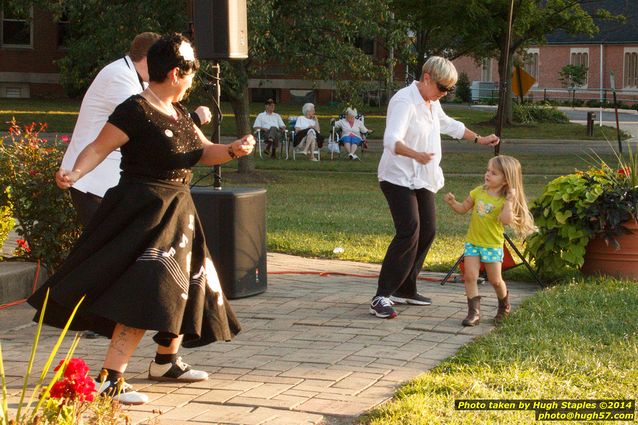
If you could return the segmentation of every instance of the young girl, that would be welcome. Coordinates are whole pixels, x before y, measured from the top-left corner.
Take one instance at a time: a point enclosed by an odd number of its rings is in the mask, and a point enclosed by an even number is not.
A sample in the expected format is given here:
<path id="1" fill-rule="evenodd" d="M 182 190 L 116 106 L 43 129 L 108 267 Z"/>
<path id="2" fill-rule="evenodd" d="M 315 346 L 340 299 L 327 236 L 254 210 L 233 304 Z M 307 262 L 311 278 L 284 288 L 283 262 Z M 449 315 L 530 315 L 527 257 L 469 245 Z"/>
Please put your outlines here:
<path id="1" fill-rule="evenodd" d="M 465 200 L 460 204 L 452 193 L 445 194 L 444 199 L 456 213 L 463 214 L 472 209 L 471 222 L 467 233 L 464 254 L 464 279 L 468 305 L 468 314 L 462 323 L 465 327 L 478 325 L 480 318 L 480 299 L 477 282 L 481 262 L 485 264 L 488 280 L 494 288 L 498 299 L 498 309 L 494 320 L 497 325 L 510 313 L 511 308 L 508 297 L 508 291 L 501 275 L 501 268 L 503 259 L 504 225 L 509 225 L 522 237 L 534 231 L 533 218 L 528 209 L 524 192 L 520 162 L 511 156 L 499 155 L 489 160 L 484 179 L 484 184 L 473 189 Z"/>

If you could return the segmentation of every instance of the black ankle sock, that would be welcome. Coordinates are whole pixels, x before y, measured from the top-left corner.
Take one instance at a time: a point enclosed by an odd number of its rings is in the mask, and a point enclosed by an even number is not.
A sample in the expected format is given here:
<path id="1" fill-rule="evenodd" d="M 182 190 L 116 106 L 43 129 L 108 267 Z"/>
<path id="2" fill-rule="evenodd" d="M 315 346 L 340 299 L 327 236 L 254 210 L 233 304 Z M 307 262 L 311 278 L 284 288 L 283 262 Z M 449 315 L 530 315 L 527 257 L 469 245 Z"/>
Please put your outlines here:
<path id="1" fill-rule="evenodd" d="M 105 368 L 101 370 L 103 370 L 107 372 L 107 377 L 106 375 L 105 381 L 116 382 L 118 379 L 123 377 L 123 373 L 115 370 Z M 102 378 L 99 374 L 96 379 L 97 382 L 101 382 Z"/>
<path id="2" fill-rule="evenodd" d="M 155 359 L 155 363 L 160 364 L 165 364 L 172 363 L 176 361 L 178 357 L 177 353 L 171 354 L 162 354 L 156 353 Z"/>

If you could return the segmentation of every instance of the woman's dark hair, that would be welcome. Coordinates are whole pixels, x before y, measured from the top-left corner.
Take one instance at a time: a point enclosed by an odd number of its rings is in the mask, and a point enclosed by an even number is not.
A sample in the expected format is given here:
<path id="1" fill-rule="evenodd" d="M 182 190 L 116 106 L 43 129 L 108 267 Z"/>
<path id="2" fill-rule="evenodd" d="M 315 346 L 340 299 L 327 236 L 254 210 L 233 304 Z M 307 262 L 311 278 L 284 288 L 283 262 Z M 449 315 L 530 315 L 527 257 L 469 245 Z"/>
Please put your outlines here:
<path id="1" fill-rule="evenodd" d="M 189 40 L 185 37 L 178 33 L 174 33 L 163 36 L 156 42 L 150 48 L 147 55 L 147 60 L 149 76 L 149 81 L 159 82 L 163 82 L 166 78 L 169 71 L 175 67 L 179 67 L 179 75 L 183 76 L 199 69 L 199 61 L 195 58 L 186 61 L 180 53 L 180 47 L 184 41 L 192 46 Z"/>

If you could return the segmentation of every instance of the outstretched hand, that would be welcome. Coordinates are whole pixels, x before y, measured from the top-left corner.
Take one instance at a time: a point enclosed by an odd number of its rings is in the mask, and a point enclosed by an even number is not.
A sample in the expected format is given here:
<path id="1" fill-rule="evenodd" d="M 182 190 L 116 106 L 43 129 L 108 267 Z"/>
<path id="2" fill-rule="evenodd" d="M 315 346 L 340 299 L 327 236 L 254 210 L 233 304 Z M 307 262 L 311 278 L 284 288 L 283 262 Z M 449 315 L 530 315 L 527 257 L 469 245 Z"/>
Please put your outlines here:
<path id="1" fill-rule="evenodd" d="M 249 155 L 253 150 L 256 142 L 254 137 L 251 133 L 233 142 L 232 145 L 233 152 L 239 157 Z"/>
<path id="2" fill-rule="evenodd" d="M 477 140 L 478 144 L 490 146 L 494 146 L 499 145 L 500 141 L 499 137 L 494 134 L 489 134 L 491 135 L 481 137 Z"/>
<path id="3" fill-rule="evenodd" d="M 210 122 L 212 118 L 212 114 L 209 108 L 205 106 L 199 106 L 195 111 L 199 118 L 201 125 L 205 125 L 209 123 Z"/>
<path id="4" fill-rule="evenodd" d="M 449 192 L 450 193 L 445 194 L 443 199 L 446 203 L 451 205 L 456 201 L 455 197 L 453 193 Z"/>
<path id="5" fill-rule="evenodd" d="M 60 168 L 55 174 L 55 178 L 56 184 L 59 188 L 63 189 L 67 189 L 73 186 L 73 185 L 79 178 L 79 171 L 71 171 Z"/>

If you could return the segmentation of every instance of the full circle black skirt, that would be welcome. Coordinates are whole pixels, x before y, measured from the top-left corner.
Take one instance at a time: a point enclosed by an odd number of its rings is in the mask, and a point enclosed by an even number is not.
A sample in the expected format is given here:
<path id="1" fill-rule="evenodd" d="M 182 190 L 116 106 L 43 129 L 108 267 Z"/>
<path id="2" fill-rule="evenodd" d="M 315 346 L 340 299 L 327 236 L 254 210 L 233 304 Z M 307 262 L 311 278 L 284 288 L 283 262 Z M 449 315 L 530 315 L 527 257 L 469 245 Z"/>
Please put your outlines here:
<path id="1" fill-rule="evenodd" d="M 154 338 L 160 345 L 168 345 L 171 338 L 184 334 L 183 345 L 189 347 L 202 346 L 218 340 L 229 340 L 241 330 L 236 317 L 224 295 L 213 262 L 206 246 L 203 230 L 187 185 L 157 180 L 123 178 L 119 184 L 107 192 L 96 214 L 64 262 L 38 291 L 27 300 L 38 312 L 33 320 L 38 320 L 48 287 L 50 292 L 43 323 L 63 329 L 73 309 L 83 296 L 85 297 L 71 325 L 71 330 L 91 330 L 108 337 L 112 335 L 114 327 L 117 323 L 136 328 L 159 331 Z"/>

